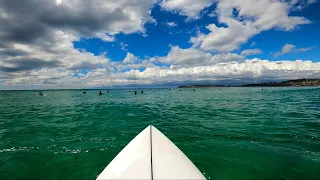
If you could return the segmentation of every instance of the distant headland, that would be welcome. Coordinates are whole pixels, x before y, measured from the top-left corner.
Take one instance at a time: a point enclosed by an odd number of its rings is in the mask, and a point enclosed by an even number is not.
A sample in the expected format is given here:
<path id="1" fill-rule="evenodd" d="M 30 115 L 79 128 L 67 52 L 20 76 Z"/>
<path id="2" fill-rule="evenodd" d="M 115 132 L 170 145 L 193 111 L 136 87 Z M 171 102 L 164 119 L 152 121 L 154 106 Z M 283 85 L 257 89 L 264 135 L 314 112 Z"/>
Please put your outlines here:
<path id="1" fill-rule="evenodd" d="M 302 86 L 320 86 L 320 79 L 299 79 L 295 80 L 291 80 L 280 82 L 272 82 L 256 84 L 252 84 L 242 85 L 244 87 L 264 86 L 273 87 L 286 87 L 291 86 L 289 87 Z"/>
<path id="2" fill-rule="evenodd" d="M 220 87 L 292 87 L 311 86 L 320 86 L 320 79 L 297 79 L 295 80 L 290 80 L 279 82 L 272 82 L 253 84 L 247 84 L 238 86 L 220 85 L 188 85 L 180 86 L 177 88 L 201 88 Z"/>

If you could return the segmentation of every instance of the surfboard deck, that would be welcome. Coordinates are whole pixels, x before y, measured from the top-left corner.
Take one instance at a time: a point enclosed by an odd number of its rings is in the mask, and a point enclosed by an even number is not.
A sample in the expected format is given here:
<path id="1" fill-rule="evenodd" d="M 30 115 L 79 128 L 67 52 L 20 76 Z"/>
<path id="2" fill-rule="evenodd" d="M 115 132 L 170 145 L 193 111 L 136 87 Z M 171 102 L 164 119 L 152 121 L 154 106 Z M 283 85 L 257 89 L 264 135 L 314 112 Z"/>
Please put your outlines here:
<path id="1" fill-rule="evenodd" d="M 198 169 L 181 150 L 154 126 L 148 126 L 131 141 L 109 164 L 97 178 L 97 180 L 112 179 L 143 179 L 147 180 L 156 179 L 177 179 L 202 180 L 206 179 Z"/>

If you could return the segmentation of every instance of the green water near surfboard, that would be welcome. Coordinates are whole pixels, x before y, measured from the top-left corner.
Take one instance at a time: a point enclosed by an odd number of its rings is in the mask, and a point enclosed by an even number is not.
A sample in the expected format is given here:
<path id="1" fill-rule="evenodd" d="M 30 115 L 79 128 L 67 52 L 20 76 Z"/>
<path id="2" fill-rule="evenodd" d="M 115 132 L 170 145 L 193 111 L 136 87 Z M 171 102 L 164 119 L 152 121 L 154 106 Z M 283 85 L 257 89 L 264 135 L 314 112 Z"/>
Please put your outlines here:
<path id="1" fill-rule="evenodd" d="M 5 91 L 0 91 L 0 179 L 94 179 L 128 142 L 133 138 L 149 124 L 154 125 L 176 144 L 194 163 L 205 175 L 209 179 L 320 179 L 320 88 L 265 88 L 262 92 L 261 88 L 211 88 L 191 90 L 163 89 L 144 90 L 143 94 L 135 94 L 126 90 L 113 90 L 100 96 L 96 90 L 89 90 L 85 96 L 78 90 L 43 91 L 46 96 L 41 97 L 35 95 L 36 91 Z"/>

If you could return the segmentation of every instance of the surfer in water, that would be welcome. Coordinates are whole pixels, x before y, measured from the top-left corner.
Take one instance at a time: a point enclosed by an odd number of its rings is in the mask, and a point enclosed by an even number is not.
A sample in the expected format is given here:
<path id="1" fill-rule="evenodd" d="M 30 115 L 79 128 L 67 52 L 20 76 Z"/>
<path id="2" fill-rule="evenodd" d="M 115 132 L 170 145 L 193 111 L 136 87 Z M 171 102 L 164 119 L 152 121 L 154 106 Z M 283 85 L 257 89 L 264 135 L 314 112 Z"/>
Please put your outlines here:
<path id="1" fill-rule="evenodd" d="M 135 92 L 135 96 L 137 94 L 136 90 Z"/>
<path id="2" fill-rule="evenodd" d="M 86 94 L 86 91 L 83 91 L 83 94 Z"/>
<path id="3" fill-rule="evenodd" d="M 102 92 L 100 90 L 99 95 L 102 95 Z"/>
<path id="4" fill-rule="evenodd" d="M 38 94 L 39 96 L 43 96 L 43 93 L 42 92 L 38 92 Z"/>

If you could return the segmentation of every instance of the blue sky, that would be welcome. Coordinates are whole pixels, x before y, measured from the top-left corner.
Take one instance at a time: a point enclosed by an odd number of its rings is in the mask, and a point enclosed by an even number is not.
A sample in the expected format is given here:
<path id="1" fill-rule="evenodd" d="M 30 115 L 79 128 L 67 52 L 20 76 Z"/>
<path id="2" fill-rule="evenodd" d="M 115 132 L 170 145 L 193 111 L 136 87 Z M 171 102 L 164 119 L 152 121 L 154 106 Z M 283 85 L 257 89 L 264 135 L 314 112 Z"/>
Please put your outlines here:
<path id="1" fill-rule="evenodd" d="M 156 86 L 169 84 L 173 85 L 195 83 L 210 83 L 231 82 L 240 83 L 280 80 L 302 78 L 320 78 L 319 41 L 320 17 L 317 11 L 320 7 L 320 2 L 313 0 L 250 0 L 246 1 L 234 0 L 201 0 L 197 1 L 187 0 L 182 1 L 174 0 L 104 1 L 48 0 L 23 2 L 24 11 L 20 11 L 21 2 L 8 0 L 3 0 L 0 5 L 0 41 L 0 89 L 11 89 L 105 87 L 114 86 Z"/>

